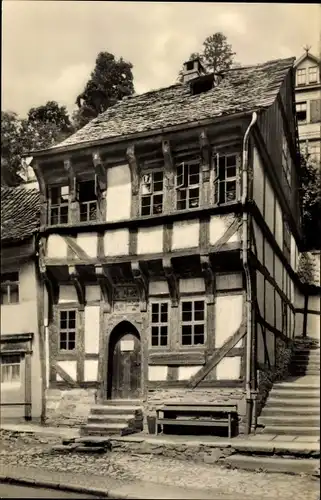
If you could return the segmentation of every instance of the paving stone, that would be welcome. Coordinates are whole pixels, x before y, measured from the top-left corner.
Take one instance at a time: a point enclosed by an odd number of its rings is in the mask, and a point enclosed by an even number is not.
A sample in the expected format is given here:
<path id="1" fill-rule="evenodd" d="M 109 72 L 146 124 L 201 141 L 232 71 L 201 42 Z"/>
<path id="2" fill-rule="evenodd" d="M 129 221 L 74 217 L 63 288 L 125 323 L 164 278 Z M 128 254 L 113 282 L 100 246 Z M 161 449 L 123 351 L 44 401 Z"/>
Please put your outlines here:
<path id="1" fill-rule="evenodd" d="M 273 440 L 273 442 L 291 442 L 296 440 L 296 436 L 287 435 L 284 435 L 280 436 L 276 436 Z"/>

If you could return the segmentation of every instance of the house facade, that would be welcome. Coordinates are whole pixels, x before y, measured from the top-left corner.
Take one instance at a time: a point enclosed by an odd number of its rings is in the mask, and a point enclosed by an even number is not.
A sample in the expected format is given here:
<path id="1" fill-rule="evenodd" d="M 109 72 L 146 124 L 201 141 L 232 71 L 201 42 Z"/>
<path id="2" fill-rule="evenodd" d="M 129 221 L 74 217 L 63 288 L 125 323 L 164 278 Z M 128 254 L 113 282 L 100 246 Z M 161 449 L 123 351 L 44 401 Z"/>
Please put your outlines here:
<path id="1" fill-rule="evenodd" d="M 1 398 L 0 402 L 1 420 L 41 420 L 44 409 L 42 396 L 43 392 L 42 382 L 43 376 L 41 368 L 41 340 L 39 336 L 43 312 L 43 299 L 42 295 L 45 291 L 40 279 L 36 253 L 36 236 L 39 226 L 39 192 L 32 190 L 26 191 L 24 187 L 1 187 L 1 320 L 0 353 L 1 368 L 0 372 L 1 382 Z"/>
<path id="2" fill-rule="evenodd" d="M 262 384 L 260 373 L 279 374 L 286 371 L 295 330 L 295 292 L 302 287 L 297 273 L 300 244 L 298 134 L 295 113 L 293 58 L 242 68 L 234 68 L 221 75 L 202 75 L 198 60 L 185 63 L 183 83 L 122 100 L 60 144 L 47 150 L 34 152 L 32 164 L 41 190 L 39 268 L 49 296 L 48 325 L 48 356 L 47 421 L 53 424 L 83 422 L 95 401 L 111 399 L 139 400 L 146 416 L 165 401 L 228 402 L 237 404 L 241 431 L 249 432 L 255 423 L 256 407 Z"/>
<path id="3" fill-rule="evenodd" d="M 307 50 L 295 63 L 296 82 L 295 85 L 296 107 L 299 134 L 300 148 L 303 153 L 308 153 L 311 159 L 320 164 L 321 132 L 321 63 L 320 59 L 311 54 Z"/>

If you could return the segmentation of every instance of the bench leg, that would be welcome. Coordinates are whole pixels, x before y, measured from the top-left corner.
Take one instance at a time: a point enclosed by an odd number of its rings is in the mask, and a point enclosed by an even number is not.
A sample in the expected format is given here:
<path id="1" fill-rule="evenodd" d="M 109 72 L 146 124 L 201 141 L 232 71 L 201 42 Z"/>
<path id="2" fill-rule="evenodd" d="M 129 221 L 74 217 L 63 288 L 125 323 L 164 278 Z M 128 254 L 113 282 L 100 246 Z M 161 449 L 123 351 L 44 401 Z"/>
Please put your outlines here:
<path id="1" fill-rule="evenodd" d="M 231 414 L 228 414 L 228 437 L 231 438 L 231 433 L 232 435 L 231 429 L 232 431 L 231 426 Z"/>

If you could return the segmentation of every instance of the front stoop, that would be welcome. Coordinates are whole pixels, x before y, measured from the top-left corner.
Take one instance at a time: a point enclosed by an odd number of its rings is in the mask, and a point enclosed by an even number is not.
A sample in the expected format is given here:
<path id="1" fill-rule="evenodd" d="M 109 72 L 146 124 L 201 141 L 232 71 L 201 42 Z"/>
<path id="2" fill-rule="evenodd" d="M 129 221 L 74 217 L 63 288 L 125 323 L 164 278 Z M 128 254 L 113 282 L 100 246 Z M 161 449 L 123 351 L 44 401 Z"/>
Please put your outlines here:
<path id="1" fill-rule="evenodd" d="M 106 401 L 102 404 L 97 404 L 90 409 L 90 413 L 86 424 L 80 427 L 80 432 L 81 436 L 107 436 L 114 435 L 123 436 L 143 431 L 143 414 L 142 409 L 137 400 L 109 400 L 111 401 Z"/>
<path id="2" fill-rule="evenodd" d="M 307 338 L 300 339 L 295 339 L 295 348 L 290 368 L 291 376 L 285 380 L 274 384 L 268 398 L 267 402 L 258 419 L 258 425 L 263 427 L 263 434 L 290 436 L 299 436 L 314 437 L 320 435 L 320 348 L 317 341 Z"/>

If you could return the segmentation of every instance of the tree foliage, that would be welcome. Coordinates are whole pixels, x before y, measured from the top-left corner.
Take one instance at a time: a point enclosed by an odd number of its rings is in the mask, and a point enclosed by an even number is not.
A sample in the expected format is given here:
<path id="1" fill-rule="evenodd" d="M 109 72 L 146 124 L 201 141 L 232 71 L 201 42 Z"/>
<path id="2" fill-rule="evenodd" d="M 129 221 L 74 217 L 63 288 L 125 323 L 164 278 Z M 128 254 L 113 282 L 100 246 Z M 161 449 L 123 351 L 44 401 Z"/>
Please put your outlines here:
<path id="1" fill-rule="evenodd" d="M 77 129 L 82 127 L 92 119 L 123 98 L 134 93 L 132 66 L 131 62 L 126 62 L 122 57 L 117 60 L 114 55 L 107 52 L 100 52 L 96 59 L 95 67 L 82 93 L 78 95 L 76 102 L 78 109 L 73 115 L 74 124 Z"/>
<path id="2" fill-rule="evenodd" d="M 28 122 L 31 123 L 50 124 L 50 125 L 54 124 L 60 131 L 64 133 L 68 133 L 72 131 L 72 127 L 68 112 L 65 106 L 61 106 L 55 101 L 48 101 L 46 104 L 35 108 L 31 108 L 28 113 Z"/>
<path id="3" fill-rule="evenodd" d="M 301 167 L 300 171 L 301 175 L 300 201 L 302 213 L 302 228 L 304 236 L 306 250 L 316 249 L 321 250 L 321 176 L 320 163 L 312 159 L 307 155 L 301 155 Z"/>
<path id="4" fill-rule="evenodd" d="M 227 70 L 231 67 L 234 62 L 234 56 L 237 54 L 232 50 L 232 46 L 228 42 L 227 37 L 221 31 L 207 37 L 203 43 L 203 47 L 201 52 L 195 52 L 191 54 L 188 60 L 199 58 L 201 63 L 203 66 L 206 73 L 215 72 L 215 73 Z M 183 71 L 181 70 L 178 77 L 179 81 L 182 81 L 183 75 Z"/>

